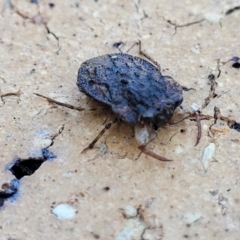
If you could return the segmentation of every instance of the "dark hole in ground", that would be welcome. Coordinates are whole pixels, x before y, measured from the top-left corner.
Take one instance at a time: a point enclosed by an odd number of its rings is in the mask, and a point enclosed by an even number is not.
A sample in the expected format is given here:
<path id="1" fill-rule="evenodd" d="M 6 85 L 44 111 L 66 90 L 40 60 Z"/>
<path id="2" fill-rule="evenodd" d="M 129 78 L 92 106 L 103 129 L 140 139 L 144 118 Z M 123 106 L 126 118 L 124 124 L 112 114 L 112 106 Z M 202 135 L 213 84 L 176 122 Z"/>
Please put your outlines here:
<path id="1" fill-rule="evenodd" d="M 0 191 L 0 206 L 1 208 L 4 204 L 4 201 L 12 197 L 14 197 L 14 196 L 17 192 L 19 184 L 19 180 L 16 179 L 12 180 L 12 181 L 9 186 L 9 188 L 4 191 Z"/>
<path id="2" fill-rule="evenodd" d="M 9 169 L 12 173 L 17 179 L 12 180 L 10 184 L 6 183 L 2 184 L 2 187 L 3 191 L 0 191 L 0 206 L 1 208 L 4 204 L 5 200 L 9 199 L 14 198 L 18 190 L 19 185 L 20 183 L 19 179 L 20 179 L 24 176 L 33 174 L 41 165 L 45 161 L 54 159 L 56 156 L 46 148 L 42 149 L 41 150 L 41 154 L 42 156 L 38 158 L 34 158 L 22 159 L 18 158 L 15 162 Z"/>
<path id="3" fill-rule="evenodd" d="M 232 67 L 235 68 L 240 68 L 240 63 L 238 62 L 236 62 L 232 64 Z"/>
<path id="4" fill-rule="evenodd" d="M 11 197 L 15 194 L 15 192 L 7 193 L 6 191 L 2 192 L 1 190 L 0 195 L 0 206 L 1 208 L 4 204 L 5 199 L 7 199 Z"/>
<path id="5" fill-rule="evenodd" d="M 215 77 L 213 74 L 209 74 L 208 78 L 210 82 L 211 81 L 215 79 Z"/>
<path id="6" fill-rule="evenodd" d="M 53 3 L 49 3 L 49 7 L 52 8 L 56 5 Z"/>
<path id="7" fill-rule="evenodd" d="M 105 191 L 109 191 L 110 189 L 110 187 L 105 187 L 103 188 Z"/>
<path id="8" fill-rule="evenodd" d="M 238 131 L 239 133 L 240 131 L 240 123 L 235 122 L 234 124 L 229 125 L 230 128 Z"/>
<path id="9" fill-rule="evenodd" d="M 21 179 L 22 177 L 32 175 L 42 164 L 44 162 L 47 160 L 51 160 L 56 157 L 55 156 L 55 155 L 47 149 L 46 148 L 41 150 L 42 156 L 43 157 L 35 158 L 22 159 L 18 158 L 15 162 L 14 165 L 9 168 L 9 169 L 12 173 L 17 179 Z"/>
<path id="10" fill-rule="evenodd" d="M 17 159 L 14 165 L 9 169 L 12 173 L 17 179 L 21 179 L 23 177 L 27 175 L 32 175 L 41 165 L 45 160 L 44 159 L 40 159 L 31 158 L 27 159 Z"/>

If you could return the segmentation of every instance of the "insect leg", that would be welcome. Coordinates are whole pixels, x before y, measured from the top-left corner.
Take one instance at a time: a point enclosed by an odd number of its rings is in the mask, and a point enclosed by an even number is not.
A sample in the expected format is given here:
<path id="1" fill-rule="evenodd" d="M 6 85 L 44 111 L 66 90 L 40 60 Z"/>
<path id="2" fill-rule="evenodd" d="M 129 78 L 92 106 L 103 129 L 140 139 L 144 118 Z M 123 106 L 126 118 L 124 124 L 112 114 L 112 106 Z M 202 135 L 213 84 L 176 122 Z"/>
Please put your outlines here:
<path id="1" fill-rule="evenodd" d="M 155 65 L 159 71 L 161 71 L 161 67 L 159 63 L 156 61 L 150 56 L 142 50 L 141 41 L 139 40 L 137 44 L 139 45 L 139 53 L 142 55 Z"/>
<path id="2" fill-rule="evenodd" d="M 92 149 L 96 143 L 103 135 L 106 131 L 106 130 L 110 129 L 111 126 L 119 120 L 117 118 L 115 119 L 112 121 L 111 121 L 104 126 L 104 127 L 95 138 L 87 147 L 83 149 L 81 153 L 82 153 L 89 149 Z"/>
<path id="3" fill-rule="evenodd" d="M 86 110 L 91 110 L 89 111 L 95 110 L 97 110 L 93 108 L 91 109 L 87 109 L 79 107 L 74 106 L 69 104 L 60 102 L 55 100 L 43 95 L 37 93 L 33 93 L 39 97 L 41 97 L 47 99 L 48 102 L 51 103 L 57 104 L 57 105 L 69 108 L 70 109 L 81 111 Z"/>
<path id="4" fill-rule="evenodd" d="M 113 48 L 114 47 L 118 49 L 121 54 L 122 52 L 122 51 L 120 47 L 124 45 L 124 44 L 121 40 L 120 42 L 116 42 L 113 44 Z"/>
<path id="5" fill-rule="evenodd" d="M 158 160 L 166 162 L 167 161 L 173 161 L 161 156 L 146 148 L 147 143 L 151 141 L 155 138 L 157 134 L 155 130 L 153 129 L 148 125 L 135 124 L 135 137 L 140 146 L 138 148 L 144 153 Z"/>
<path id="6" fill-rule="evenodd" d="M 204 115 L 200 115 L 202 114 L 198 111 L 197 111 L 193 113 L 191 113 L 186 117 L 185 117 L 182 119 L 176 122 L 171 123 L 170 121 L 168 124 L 173 125 L 178 123 L 186 119 L 191 117 L 195 117 L 196 118 L 197 126 L 198 130 L 197 139 L 195 146 L 197 146 L 201 138 L 202 130 L 201 124 L 201 120 L 207 119 L 208 120 L 212 118 L 212 116 Z"/>
<path id="7" fill-rule="evenodd" d="M 175 122 L 168 122 L 169 125 L 174 125 L 179 123 L 192 116 L 192 114 L 189 114 L 189 115 Z"/>
<path id="8" fill-rule="evenodd" d="M 140 45 L 138 44 L 140 43 L 136 42 L 125 52 L 127 53 L 137 45 Z"/>
<path id="9" fill-rule="evenodd" d="M 165 162 L 172 161 L 172 160 L 166 158 L 159 155 L 148 149 L 147 149 L 145 145 L 142 145 L 138 147 L 141 151 L 147 155 L 148 155 L 158 160 Z"/>
<path id="10" fill-rule="evenodd" d="M 202 131 L 201 122 L 200 123 L 201 120 L 199 115 L 199 111 L 195 112 L 195 113 L 197 125 L 198 130 L 197 139 L 195 146 L 197 146 L 200 140 Z"/>

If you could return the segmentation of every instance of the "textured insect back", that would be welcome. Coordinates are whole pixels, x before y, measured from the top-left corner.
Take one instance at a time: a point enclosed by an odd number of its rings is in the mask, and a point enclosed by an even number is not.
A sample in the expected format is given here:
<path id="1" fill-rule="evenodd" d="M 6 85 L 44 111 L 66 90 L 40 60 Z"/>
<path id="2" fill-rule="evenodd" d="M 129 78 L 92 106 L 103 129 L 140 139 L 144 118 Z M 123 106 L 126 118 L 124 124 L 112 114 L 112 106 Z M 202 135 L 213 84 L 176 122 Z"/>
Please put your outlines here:
<path id="1" fill-rule="evenodd" d="M 164 124 L 169 121 L 175 109 L 182 102 L 182 96 L 181 87 L 171 78 L 162 76 L 161 72 L 152 64 L 144 59 L 126 54 L 118 53 L 120 54 L 111 54 L 105 55 L 85 61 L 81 66 L 78 73 L 78 78 L 77 85 L 81 91 L 99 101 L 109 105 L 116 114 L 123 120 L 130 123 L 136 123 L 145 119 L 148 123 L 152 121 L 156 125 Z"/>
<path id="2" fill-rule="evenodd" d="M 120 119 L 126 122 L 136 124 L 135 130 L 136 138 L 140 145 L 139 149 L 145 153 L 153 157 L 162 161 L 169 161 L 145 148 L 147 143 L 157 136 L 155 130 L 159 126 L 167 123 L 173 115 L 175 109 L 181 104 L 183 99 L 181 86 L 172 78 L 167 76 L 163 76 L 160 71 L 160 65 L 154 62 L 155 66 L 151 63 L 141 58 L 127 54 L 119 53 L 117 54 L 109 54 L 90 59 L 84 62 L 80 67 L 78 74 L 77 85 L 79 90 L 99 101 L 108 105 L 117 116 Z M 95 142 L 93 141 L 92 147 Z"/>
<path id="3" fill-rule="evenodd" d="M 174 102 L 175 102 L 176 107 L 180 106 L 183 100 L 182 90 L 182 86 L 177 83 L 172 77 L 168 76 L 164 76 L 164 78 L 166 86 L 166 96 Z"/>

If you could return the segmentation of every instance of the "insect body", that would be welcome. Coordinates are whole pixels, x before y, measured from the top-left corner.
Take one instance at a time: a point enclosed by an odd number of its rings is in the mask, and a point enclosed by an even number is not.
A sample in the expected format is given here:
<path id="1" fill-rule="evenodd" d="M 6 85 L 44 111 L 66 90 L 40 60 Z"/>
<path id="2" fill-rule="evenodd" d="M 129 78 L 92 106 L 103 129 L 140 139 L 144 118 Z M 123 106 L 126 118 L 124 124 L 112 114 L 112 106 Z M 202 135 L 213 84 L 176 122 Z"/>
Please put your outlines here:
<path id="1" fill-rule="evenodd" d="M 160 126 L 165 124 L 170 120 L 173 115 L 174 111 L 183 101 L 182 88 L 174 79 L 168 76 L 163 76 L 158 68 L 149 62 L 141 58 L 127 54 L 119 53 L 117 54 L 110 54 L 101 56 L 85 61 L 81 66 L 78 73 L 77 85 L 82 92 L 111 107 L 112 111 L 116 114 L 118 118 L 126 122 L 136 124 L 135 135 L 140 145 L 140 149 L 144 152 L 156 158 L 156 156 L 149 154 L 150 150 L 146 150 L 145 145 L 157 135 L 154 130 Z M 168 160 L 159 156 L 158 160 Z"/>
<path id="2" fill-rule="evenodd" d="M 129 123 L 134 123 L 143 122 L 152 125 L 157 126 L 165 124 L 169 121 L 173 114 L 175 109 L 183 102 L 182 89 L 180 85 L 170 77 L 162 75 L 158 69 L 146 60 L 126 54 L 119 53 L 102 56 L 85 61 L 81 66 L 78 73 L 78 79 L 77 84 L 80 90 L 81 91 L 99 101 L 109 105 L 119 118 Z"/>

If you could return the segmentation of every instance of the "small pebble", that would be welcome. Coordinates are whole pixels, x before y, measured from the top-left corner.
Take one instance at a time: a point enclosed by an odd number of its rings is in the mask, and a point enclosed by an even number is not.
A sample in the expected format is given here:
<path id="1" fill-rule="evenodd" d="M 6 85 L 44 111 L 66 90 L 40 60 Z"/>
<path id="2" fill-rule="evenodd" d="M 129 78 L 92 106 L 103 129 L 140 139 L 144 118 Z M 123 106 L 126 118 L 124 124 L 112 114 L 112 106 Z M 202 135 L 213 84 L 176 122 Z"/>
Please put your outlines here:
<path id="1" fill-rule="evenodd" d="M 67 204 L 62 204 L 58 205 L 54 208 L 53 208 L 52 212 L 59 220 L 64 219 L 70 219 L 74 217 L 76 213 L 76 209 L 75 209 L 71 206 Z"/>
<path id="2" fill-rule="evenodd" d="M 215 145 L 214 143 L 210 143 L 207 147 L 205 147 L 203 154 L 202 161 L 202 165 L 204 169 L 204 170 L 206 173 L 208 169 L 211 161 L 215 152 Z"/>
<path id="3" fill-rule="evenodd" d="M 124 214 L 126 218 L 128 218 L 135 217 L 137 214 L 137 209 L 130 205 L 126 205 L 128 206 L 125 206 L 124 210 Z"/>

